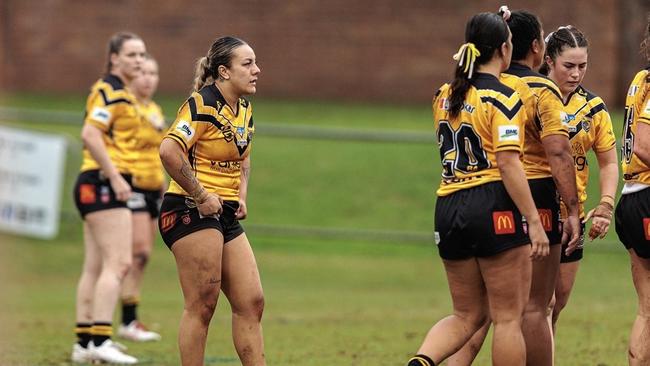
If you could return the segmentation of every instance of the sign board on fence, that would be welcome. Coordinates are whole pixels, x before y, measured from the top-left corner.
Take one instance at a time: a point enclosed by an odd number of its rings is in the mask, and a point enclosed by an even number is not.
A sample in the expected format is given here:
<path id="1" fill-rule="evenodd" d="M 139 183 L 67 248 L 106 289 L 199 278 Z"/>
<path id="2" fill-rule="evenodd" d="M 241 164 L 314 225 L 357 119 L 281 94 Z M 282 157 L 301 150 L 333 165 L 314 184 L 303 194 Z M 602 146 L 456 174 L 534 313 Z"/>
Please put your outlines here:
<path id="1" fill-rule="evenodd" d="M 44 238 L 51 238 L 57 235 L 59 222 L 61 192 L 65 158 L 66 142 L 63 137 L 0 126 L 0 230 Z"/>

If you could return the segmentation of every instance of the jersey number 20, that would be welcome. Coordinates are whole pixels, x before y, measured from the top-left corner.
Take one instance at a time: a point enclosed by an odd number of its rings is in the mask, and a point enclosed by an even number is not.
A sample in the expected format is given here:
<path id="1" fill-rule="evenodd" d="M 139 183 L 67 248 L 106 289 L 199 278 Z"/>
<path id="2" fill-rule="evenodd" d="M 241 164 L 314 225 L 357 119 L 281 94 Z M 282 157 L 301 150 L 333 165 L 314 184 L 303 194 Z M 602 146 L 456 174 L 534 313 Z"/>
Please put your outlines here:
<path id="1" fill-rule="evenodd" d="M 455 178 L 455 172 L 457 171 L 465 174 L 482 170 L 490 166 L 487 156 L 482 147 L 481 140 L 470 124 L 462 123 L 457 130 L 453 130 L 448 121 L 443 120 L 439 122 L 437 135 L 443 169 L 442 174 L 442 178 Z M 446 156 L 455 151 L 455 156 L 452 160 Z"/>

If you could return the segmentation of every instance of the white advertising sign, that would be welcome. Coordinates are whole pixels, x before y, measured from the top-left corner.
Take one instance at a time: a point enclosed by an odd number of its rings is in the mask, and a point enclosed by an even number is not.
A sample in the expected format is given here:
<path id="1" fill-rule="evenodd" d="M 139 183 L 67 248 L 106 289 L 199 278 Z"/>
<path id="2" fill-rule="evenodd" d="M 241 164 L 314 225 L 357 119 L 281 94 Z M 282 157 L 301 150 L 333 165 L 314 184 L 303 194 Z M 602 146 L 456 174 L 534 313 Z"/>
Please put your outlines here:
<path id="1" fill-rule="evenodd" d="M 62 181 L 64 174 L 66 143 L 64 138 L 58 136 L 21 130 L 0 125 L 0 230 L 43 238 L 52 238 L 57 235 L 59 222 L 60 205 Z"/>

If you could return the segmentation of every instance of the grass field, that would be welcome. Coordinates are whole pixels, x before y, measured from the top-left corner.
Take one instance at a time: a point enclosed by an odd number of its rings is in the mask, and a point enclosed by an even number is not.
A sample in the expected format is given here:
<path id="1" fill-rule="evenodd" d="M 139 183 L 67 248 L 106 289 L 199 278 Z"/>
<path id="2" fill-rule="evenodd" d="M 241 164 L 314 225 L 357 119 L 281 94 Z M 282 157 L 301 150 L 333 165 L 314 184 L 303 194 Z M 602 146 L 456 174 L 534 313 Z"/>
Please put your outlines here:
<path id="1" fill-rule="evenodd" d="M 264 320 L 268 365 L 401 365 L 416 350 L 429 327 L 451 309 L 444 271 L 432 242 L 415 243 L 388 238 L 381 240 L 356 240 L 288 235 L 269 235 L 251 230 L 250 235 L 260 267 L 267 303 Z M 277 138 L 257 135 L 253 155 L 253 172 L 249 198 L 250 224 L 384 230 L 430 233 L 438 171 L 436 145 L 326 141 Z M 66 365 L 73 340 L 74 296 L 82 258 L 80 220 L 73 214 L 67 214 L 55 241 L 43 241 L 0 234 L 0 365 Z M 612 232 L 602 243 L 589 244 L 572 299 L 561 319 L 557 337 L 557 365 L 626 365 L 626 345 L 637 302 L 630 279 L 628 257 Z M 254 101 L 257 125 L 269 122 L 367 129 L 408 130 L 433 135 L 429 108 L 425 105 L 396 107 L 305 102 Z M 141 315 L 147 323 L 154 324 L 164 337 L 162 342 L 144 345 L 125 342 L 144 365 L 178 365 L 176 338 L 182 303 L 173 257 L 159 241 L 145 279 Z M 206 356 L 207 365 L 239 365 L 230 338 L 229 306 L 223 298 L 213 321 Z M 1 105 L 69 110 L 82 110 L 82 97 L 22 96 L 0 98 Z M 79 152 L 71 149 L 67 171 L 67 183 L 63 198 L 64 212 L 73 213 L 69 188 L 78 168 Z M 76 141 L 81 126 L 14 123 L 10 124 L 62 133 Z M 162 98 L 165 113 L 171 116 L 181 98 Z M 489 347 L 484 347 L 475 364 L 489 364 Z"/>

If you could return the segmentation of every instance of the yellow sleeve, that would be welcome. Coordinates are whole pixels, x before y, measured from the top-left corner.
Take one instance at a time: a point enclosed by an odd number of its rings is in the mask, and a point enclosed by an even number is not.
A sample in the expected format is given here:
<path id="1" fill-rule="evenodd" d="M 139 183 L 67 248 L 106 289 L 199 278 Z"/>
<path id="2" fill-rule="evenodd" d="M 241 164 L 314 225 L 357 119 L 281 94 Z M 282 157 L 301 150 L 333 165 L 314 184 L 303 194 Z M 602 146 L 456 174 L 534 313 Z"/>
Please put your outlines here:
<path id="1" fill-rule="evenodd" d="M 92 125 L 105 132 L 109 131 L 115 119 L 114 116 L 119 115 L 120 113 L 120 109 L 132 102 L 125 98 L 124 97 L 123 93 L 117 93 L 107 88 L 98 87 L 93 89 L 87 100 L 86 111 L 86 115 L 83 123 Z"/>
<path id="2" fill-rule="evenodd" d="M 537 119 L 538 117 L 542 127 L 540 133 L 540 137 L 543 138 L 552 135 L 564 135 L 568 137 L 568 130 L 567 126 L 563 124 L 561 114 L 564 108 L 559 89 L 555 86 L 546 85 L 545 87 L 541 88 L 538 97 Z"/>
<path id="3" fill-rule="evenodd" d="M 641 123 L 643 123 L 650 124 L 650 93 L 646 93 L 645 98 L 642 105 L 637 121 Z"/>
<path id="4" fill-rule="evenodd" d="M 525 109 L 517 92 L 514 92 L 509 98 L 502 94 L 498 94 L 493 100 L 488 102 L 491 112 L 487 115 L 491 116 L 492 136 L 495 151 L 502 151 L 511 150 L 520 152 L 523 151 L 525 115 Z"/>
<path id="5" fill-rule="evenodd" d="M 593 146 L 593 150 L 596 152 L 604 152 L 616 147 L 616 138 L 614 134 L 611 118 L 606 108 L 596 113 L 593 118 L 593 125 L 595 129 L 595 138 Z"/>
<path id="6" fill-rule="evenodd" d="M 170 138 L 179 143 L 186 153 L 196 142 L 204 132 L 207 126 L 206 122 L 193 121 L 187 100 L 180 109 L 175 120 L 170 127 L 165 137 L 166 138 Z"/>

